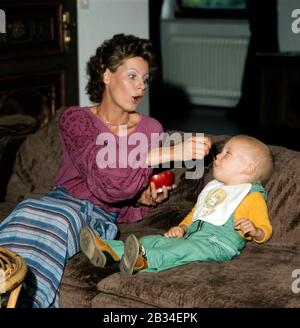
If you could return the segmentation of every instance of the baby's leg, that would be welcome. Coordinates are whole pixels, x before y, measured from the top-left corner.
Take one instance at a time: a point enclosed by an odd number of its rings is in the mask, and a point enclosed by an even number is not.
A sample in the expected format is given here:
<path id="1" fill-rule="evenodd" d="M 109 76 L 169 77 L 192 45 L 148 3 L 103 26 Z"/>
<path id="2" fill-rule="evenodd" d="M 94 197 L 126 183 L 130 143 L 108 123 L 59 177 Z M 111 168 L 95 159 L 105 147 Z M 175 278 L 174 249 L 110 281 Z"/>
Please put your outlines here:
<path id="1" fill-rule="evenodd" d="M 220 261 L 220 250 L 213 245 L 209 240 L 209 235 L 201 233 L 195 233 L 192 238 L 169 238 L 159 235 L 148 236 L 141 238 L 141 243 L 145 250 L 148 263 L 148 268 L 144 271 L 160 271 L 197 261 L 200 262 Z"/>
<path id="2" fill-rule="evenodd" d="M 113 249 L 118 256 L 120 258 L 121 258 L 124 252 L 124 242 L 120 240 L 109 240 L 105 239 L 104 242 Z"/>

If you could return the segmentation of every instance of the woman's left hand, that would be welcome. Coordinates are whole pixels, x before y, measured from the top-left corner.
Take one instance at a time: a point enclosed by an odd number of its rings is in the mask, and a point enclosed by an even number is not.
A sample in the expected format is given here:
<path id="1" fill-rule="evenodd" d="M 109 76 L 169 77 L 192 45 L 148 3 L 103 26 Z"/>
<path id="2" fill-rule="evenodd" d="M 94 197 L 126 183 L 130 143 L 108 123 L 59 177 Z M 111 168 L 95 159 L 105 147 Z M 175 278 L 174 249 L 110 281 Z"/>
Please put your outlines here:
<path id="1" fill-rule="evenodd" d="M 155 206 L 160 203 L 161 203 L 169 197 L 169 190 L 164 186 L 162 187 L 163 191 L 159 193 L 157 193 L 155 185 L 152 181 L 148 187 L 142 194 L 138 201 L 141 204 L 149 206 Z M 176 188 L 175 184 L 172 185 L 172 190 Z"/>

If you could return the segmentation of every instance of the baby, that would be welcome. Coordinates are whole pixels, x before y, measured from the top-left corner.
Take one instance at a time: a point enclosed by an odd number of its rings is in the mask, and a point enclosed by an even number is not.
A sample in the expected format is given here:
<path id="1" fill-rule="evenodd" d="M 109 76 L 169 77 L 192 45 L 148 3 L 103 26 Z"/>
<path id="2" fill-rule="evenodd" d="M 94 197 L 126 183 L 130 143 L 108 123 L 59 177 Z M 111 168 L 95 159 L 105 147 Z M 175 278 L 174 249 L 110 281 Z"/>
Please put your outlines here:
<path id="1" fill-rule="evenodd" d="M 253 137 L 242 135 L 232 137 L 225 145 L 221 153 L 217 157 L 213 164 L 213 174 L 214 180 L 207 184 L 198 197 L 197 202 L 189 214 L 182 220 L 180 224 L 171 228 L 163 235 L 151 235 L 143 237 L 139 240 L 133 235 L 129 235 L 125 242 L 117 240 L 102 240 L 94 235 L 90 229 L 86 228 L 82 229 L 80 237 L 82 250 L 94 265 L 101 267 L 111 263 L 119 262 L 121 272 L 128 274 L 142 270 L 150 272 L 157 272 L 193 262 L 226 261 L 238 256 L 249 240 L 253 240 L 258 243 L 264 243 L 271 237 L 272 231 L 266 203 L 266 193 L 262 185 L 272 173 L 273 163 L 271 152 L 267 146 Z"/>

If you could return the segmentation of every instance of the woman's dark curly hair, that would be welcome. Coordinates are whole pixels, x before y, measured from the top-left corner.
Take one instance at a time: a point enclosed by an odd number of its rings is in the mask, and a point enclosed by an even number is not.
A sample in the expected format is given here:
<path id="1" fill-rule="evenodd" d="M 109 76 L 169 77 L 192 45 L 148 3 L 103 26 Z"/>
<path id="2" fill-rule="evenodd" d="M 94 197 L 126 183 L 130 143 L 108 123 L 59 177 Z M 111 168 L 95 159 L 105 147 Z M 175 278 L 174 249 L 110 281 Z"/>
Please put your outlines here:
<path id="1" fill-rule="evenodd" d="M 89 80 L 86 89 L 86 94 L 88 94 L 91 101 L 97 103 L 101 102 L 104 89 L 103 74 L 107 68 L 112 72 L 114 72 L 123 64 L 125 60 L 134 57 L 141 57 L 148 63 L 149 67 L 150 78 L 157 67 L 154 61 L 154 55 L 152 45 L 150 41 L 146 39 L 142 39 L 132 35 L 116 34 L 110 39 L 103 42 L 101 46 L 96 49 L 96 54 L 90 58 L 87 64 L 87 73 Z"/>

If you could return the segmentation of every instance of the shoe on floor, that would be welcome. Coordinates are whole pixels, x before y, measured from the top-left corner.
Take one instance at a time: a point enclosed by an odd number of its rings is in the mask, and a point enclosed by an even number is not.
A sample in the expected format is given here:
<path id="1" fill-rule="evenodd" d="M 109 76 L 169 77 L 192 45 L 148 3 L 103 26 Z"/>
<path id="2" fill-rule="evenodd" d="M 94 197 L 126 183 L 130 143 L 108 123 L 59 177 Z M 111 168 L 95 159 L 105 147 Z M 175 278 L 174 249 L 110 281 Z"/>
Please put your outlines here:
<path id="1" fill-rule="evenodd" d="M 82 251 L 87 257 L 94 266 L 99 267 L 103 267 L 108 264 L 112 264 L 120 261 L 118 256 L 111 247 L 104 242 L 100 237 L 96 236 L 90 228 L 86 227 L 80 230 L 80 247 Z"/>

